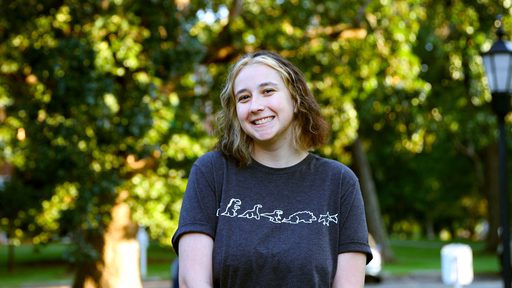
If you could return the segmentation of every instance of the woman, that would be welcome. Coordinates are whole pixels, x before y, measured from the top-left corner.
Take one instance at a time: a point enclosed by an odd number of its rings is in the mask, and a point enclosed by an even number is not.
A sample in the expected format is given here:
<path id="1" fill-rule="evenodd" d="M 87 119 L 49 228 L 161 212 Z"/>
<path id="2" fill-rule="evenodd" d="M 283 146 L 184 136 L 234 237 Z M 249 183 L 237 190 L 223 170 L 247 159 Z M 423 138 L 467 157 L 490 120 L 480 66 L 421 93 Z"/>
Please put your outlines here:
<path id="1" fill-rule="evenodd" d="M 183 202 L 179 226 L 173 239 L 173 245 L 180 257 L 180 287 L 363 287 L 365 266 L 372 258 L 369 246 L 363 203 L 357 178 L 347 167 L 338 162 L 322 158 L 308 152 L 324 144 L 328 138 L 329 131 L 327 122 L 322 118 L 320 108 L 307 86 L 303 74 L 281 55 L 267 51 L 261 51 L 241 57 L 233 67 L 221 96 L 222 110 L 217 118 L 219 139 L 215 151 L 205 154 L 197 160 L 192 169 Z"/>

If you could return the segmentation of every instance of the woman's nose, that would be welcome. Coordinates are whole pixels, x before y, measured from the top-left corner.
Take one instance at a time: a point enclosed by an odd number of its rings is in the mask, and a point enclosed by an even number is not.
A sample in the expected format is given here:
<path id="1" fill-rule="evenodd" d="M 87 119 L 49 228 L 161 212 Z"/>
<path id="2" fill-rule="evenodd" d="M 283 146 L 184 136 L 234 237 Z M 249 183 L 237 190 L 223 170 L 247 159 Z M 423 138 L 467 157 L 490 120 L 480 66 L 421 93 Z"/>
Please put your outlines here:
<path id="1" fill-rule="evenodd" d="M 254 96 L 251 102 L 251 112 L 254 113 L 262 111 L 265 109 L 264 102 L 264 100 L 260 98 L 263 98 L 259 96 Z"/>

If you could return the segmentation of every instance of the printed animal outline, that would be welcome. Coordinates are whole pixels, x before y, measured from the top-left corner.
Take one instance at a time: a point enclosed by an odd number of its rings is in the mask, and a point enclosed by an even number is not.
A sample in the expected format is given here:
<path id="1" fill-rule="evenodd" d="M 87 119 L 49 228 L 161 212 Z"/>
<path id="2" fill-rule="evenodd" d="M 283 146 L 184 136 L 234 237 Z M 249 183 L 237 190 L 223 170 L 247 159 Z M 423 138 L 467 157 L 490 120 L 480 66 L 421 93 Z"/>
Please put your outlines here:
<path id="1" fill-rule="evenodd" d="M 274 210 L 274 212 L 272 213 L 266 213 L 260 214 L 261 216 L 271 218 L 268 220 L 274 223 L 281 223 L 281 216 L 279 215 L 283 214 L 283 211 L 281 210 Z"/>
<path id="2" fill-rule="evenodd" d="M 240 206 L 242 202 L 241 200 L 234 198 L 232 198 L 226 208 L 225 212 L 224 212 L 220 215 L 226 216 L 233 217 L 237 216 L 237 210 L 240 209 Z"/>
<path id="3" fill-rule="evenodd" d="M 294 213 L 287 218 L 282 220 L 282 222 L 293 224 L 298 224 L 299 222 L 310 223 L 317 220 L 317 219 L 314 215 L 314 214 L 308 211 L 302 211 Z"/>
<path id="4" fill-rule="evenodd" d="M 238 217 L 249 218 L 247 219 L 254 218 L 257 220 L 260 220 L 259 208 L 263 207 L 262 206 L 261 204 L 257 204 L 255 205 L 254 205 L 253 209 L 245 211 L 243 214 L 238 216 Z"/>
<path id="5" fill-rule="evenodd" d="M 320 215 L 318 222 L 323 222 L 323 224 L 329 226 L 329 222 L 331 221 L 337 223 L 338 223 L 338 217 L 337 219 L 338 214 L 332 215 L 328 214 L 330 213 L 328 211 L 327 214 L 323 215 Z"/>

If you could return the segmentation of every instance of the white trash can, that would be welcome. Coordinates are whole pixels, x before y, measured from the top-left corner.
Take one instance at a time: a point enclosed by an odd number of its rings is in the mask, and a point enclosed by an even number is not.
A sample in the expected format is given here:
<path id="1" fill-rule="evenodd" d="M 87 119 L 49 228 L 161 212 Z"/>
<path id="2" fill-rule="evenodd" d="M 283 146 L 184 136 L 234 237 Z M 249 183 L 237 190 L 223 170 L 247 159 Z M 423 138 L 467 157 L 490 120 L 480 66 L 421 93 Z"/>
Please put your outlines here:
<path id="1" fill-rule="evenodd" d="M 468 285 L 472 283 L 474 277 L 473 268 L 472 248 L 468 245 L 455 243 L 453 244 L 449 244 L 444 246 L 441 251 L 442 277 L 444 284 L 453 285 L 456 287 L 460 287 L 463 285 Z"/>

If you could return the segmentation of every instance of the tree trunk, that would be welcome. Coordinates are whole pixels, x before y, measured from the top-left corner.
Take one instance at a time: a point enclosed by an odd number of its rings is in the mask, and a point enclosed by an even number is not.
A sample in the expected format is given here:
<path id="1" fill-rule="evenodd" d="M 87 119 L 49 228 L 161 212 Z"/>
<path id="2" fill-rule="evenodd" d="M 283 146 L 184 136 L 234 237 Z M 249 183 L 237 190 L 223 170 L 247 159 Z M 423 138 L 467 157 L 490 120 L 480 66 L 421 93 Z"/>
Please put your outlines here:
<path id="1" fill-rule="evenodd" d="M 498 234 L 498 229 L 501 225 L 500 211 L 500 197 L 499 174 L 499 161 L 498 142 L 493 142 L 485 148 L 484 152 L 485 172 L 485 184 L 483 188 L 484 194 L 487 200 L 488 204 L 487 208 L 488 212 L 489 230 L 487 240 L 486 250 L 490 252 L 496 252 L 496 250 L 500 241 Z"/>
<path id="2" fill-rule="evenodd" d="M 382 249 L 382 256 L 385 262 L 393 262 L 397 260 L 389 244 L 386 231 L 382 220 L 380 208 L 370 165 L 367 156 L 360 138 L 357 138 L 352 145 L 353 150 L 355 172 L 357 175 L 360 181 L 361 190 L 365 205 L 365 209 L 369 232 L 371 233 L 377 243 L 381 245 Z"/>
<path id="3" fill-rule="evenodd" d="M 8 269 L 9 273 L 14 273 L 16 272 L 15 257 L 15 248 L 14 244 L 10 238 L 8 241 Z"/>
<path id="4" fill-rule="evenodd" d="M 139 246 L 136 239 L 136 235 L 138 227 L 131 219 L 130 207 L 124 201 L 128 195 L 128 191 L 122 191 L 116 201 L 116 203 L 112 209 L 112 221 L 108 226 L 104 235 L 90 241 L 96 249 L 101 252 L 101 259 L 93 263 L 85 263 L 81 264 L 75 277 L 75 282 L 72 288 L 115 288 L 119 287 L 136 288 L 142 288 L 139 270 Z"/>
<path id="5" fill-rule="evenodd" d="M 458 140 L 455 140 L 457 150 L 473 161 L 475 168 L 475 172 L 478 185 L 486 198 L 487 202 L 487 207 L 489 228 L 486 243 L 486 251 L 495 253 L 497 249 L 500 239 L 498 235 L 498 229 L 501 225 L 500 202 L 499 169 L 499 158 L 498 143 L 495 141 L 491 143 L 483 149 L 482 158 L 480 156 L 477 152 L 473 144 L 468 145 L 468 147 L 464 147 Z"/>

